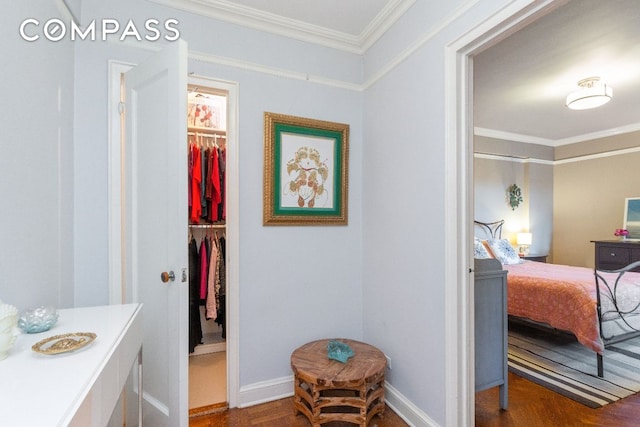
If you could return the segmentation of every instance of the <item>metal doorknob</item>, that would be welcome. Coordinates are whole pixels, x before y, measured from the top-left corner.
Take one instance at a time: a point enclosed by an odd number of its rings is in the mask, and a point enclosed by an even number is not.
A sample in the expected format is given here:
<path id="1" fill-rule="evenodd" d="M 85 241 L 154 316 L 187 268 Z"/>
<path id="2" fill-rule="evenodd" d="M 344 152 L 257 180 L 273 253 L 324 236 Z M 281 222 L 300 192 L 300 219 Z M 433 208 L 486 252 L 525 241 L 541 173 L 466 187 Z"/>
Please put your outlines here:
<path id="1" fill-rule="evenodd" d="M 162 272 L 161 274 L 161 278 L 162 282 L 166 283 L 170 281 L 174 281 L 175 279 L 175 275 L 173 271 L 169 271 L 171 272 Z"/>

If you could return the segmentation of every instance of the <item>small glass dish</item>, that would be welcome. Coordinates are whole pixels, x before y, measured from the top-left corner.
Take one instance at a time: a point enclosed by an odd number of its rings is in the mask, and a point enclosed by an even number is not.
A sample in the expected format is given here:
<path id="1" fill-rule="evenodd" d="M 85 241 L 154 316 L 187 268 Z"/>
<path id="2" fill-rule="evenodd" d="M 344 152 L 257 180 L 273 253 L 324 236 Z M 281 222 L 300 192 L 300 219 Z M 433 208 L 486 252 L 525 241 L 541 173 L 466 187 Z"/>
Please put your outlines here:
<path id="1" fill-rule="evenodd" d="M 42 306 L 37 308 L 27 310 L 18 318 L 18 326 L 26 333 L 40 333 L 48 330 L 58 321 L 58 314 L 56 309 L 50 306 L 46 307 Z"/>

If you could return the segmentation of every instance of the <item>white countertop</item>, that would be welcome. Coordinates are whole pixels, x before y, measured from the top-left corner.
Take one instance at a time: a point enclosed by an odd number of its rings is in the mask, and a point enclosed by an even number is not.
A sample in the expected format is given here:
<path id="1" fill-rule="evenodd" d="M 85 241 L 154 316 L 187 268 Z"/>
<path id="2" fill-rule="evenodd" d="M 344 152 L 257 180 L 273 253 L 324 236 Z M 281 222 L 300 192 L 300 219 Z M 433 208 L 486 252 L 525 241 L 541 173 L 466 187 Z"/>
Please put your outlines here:
<path id="1" fill-rule="evenodd" d="M 0 362 L 0 425 L 66 426 L 72 422 L 78 411 L 101 378 L 106 366 L 116 359 L 126 361 L 127 366 L 118 367 L 114 372 L 129 372 L 133 361 L 141 344 L 141 333 L 137 333 L 141 307 L 139 304 L 127 304 L 59 310 L 59 320 L 50 331 L 34 334 L 22 334 L 18 336 L 15 344 L 9 351 L 8 357 Z M 77 332 L 92 332 L 97 334 L 96 340 L 85 347 L 72 352 L 55 355 L 45 355 L 34 352 L 30 347 L 41 340 L 56 335 Z M 125 339 L 134 320 L 136 324 L 135 339 Z M 125 382 L 126 378 L 115 381 L 118 385 Z M 111 405 L 113 397 L 105 400 Z M 109 394 L 117 392 L 116 401 L 120 388 Z M 128 348 L 122 349 L 124 341 Z"/>

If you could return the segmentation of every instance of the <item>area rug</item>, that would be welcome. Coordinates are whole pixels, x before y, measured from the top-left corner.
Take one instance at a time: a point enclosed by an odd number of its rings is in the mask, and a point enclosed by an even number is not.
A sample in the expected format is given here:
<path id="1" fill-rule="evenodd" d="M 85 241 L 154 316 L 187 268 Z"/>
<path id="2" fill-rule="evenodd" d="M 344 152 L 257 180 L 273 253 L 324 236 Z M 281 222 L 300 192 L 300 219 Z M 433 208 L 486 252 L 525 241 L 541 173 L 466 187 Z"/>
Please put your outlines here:
<path id="1" fill-rule="evenodd" d="M 597 377 L 597 367 L 596 354 L 577 342 L 575 338 L 560 334 L 545 333 L 534 330 L 509 328 L 508 366 L 511 372 L 592 408 L 598 408 L 631 395 L 640 391 L 640 337 L 608 347 L 604 354 L 604 378 Z"/>

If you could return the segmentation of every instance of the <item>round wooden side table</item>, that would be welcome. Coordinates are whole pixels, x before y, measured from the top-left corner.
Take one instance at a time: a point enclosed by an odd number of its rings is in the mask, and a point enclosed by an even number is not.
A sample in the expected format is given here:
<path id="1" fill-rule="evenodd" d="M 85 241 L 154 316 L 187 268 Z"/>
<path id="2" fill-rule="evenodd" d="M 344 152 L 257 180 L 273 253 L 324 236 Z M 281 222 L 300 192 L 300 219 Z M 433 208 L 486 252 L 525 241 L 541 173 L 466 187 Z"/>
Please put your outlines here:
<path id="1" fill-rule="evenodd" d="M 386 358 L 382 352 L 369 344 L 347 339 L 337 340 L 350 346 L 355 354 L 344 363 L 328 358 L 327 349 L 328 339 L 309 342 L 295 350 L 291 356 L 291 364 L 294 374 L 294 405 L 297 413 L 301 413 L 306 416 L 314 427 L 318 427 L 322 424 L 333 421 L 349 422 L 363 427 L 367 426 L 372 417 L 377 414 L 383 417 L 385 408 L 384 397 L 384 376 L 386 365 Z"/>

